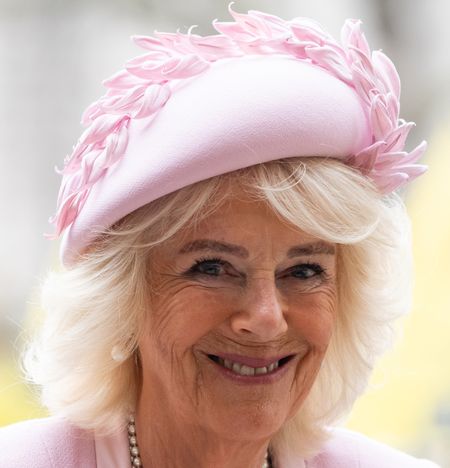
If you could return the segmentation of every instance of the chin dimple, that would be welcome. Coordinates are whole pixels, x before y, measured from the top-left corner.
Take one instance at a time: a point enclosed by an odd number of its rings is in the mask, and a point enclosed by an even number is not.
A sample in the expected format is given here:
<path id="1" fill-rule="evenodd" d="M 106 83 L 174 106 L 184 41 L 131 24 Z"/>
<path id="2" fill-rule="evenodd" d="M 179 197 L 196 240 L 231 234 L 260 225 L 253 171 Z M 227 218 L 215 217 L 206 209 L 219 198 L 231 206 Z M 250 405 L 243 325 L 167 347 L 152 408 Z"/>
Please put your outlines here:
<path id="1" fill-rule="evenodd" d="M 226 368 L 239 375 L 250 376 L 255 376 L 269 374 L 275 371 L 280 365 L 280 363 L 283 363 L 288 360 L 285 358 L 274 362 L 267 366 L 263 367 L 253 367 L 216 356 L 214 355 L 208 355 L 209 358 L 218 364 Z"/>

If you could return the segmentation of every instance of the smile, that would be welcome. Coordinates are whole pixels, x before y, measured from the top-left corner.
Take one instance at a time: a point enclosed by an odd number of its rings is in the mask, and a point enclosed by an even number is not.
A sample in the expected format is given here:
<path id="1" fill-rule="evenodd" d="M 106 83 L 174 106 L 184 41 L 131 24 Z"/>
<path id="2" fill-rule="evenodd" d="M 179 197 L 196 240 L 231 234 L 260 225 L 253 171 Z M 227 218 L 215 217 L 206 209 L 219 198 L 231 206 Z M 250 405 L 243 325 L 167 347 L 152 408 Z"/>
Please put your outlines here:
<path id="1" fill-rule="evenodd" d="M 256 376 L 274 373 L 277 369 L 287 363 L 293 356 L 287 356 L 278 360 L 276 360 L 269 364 L 265 366 L 255 367 L 250 366 L 246 364 L 234 361 L 214 355 L 209 354 L 208 358 L 225 368 L 230 369 L 233 373 L 244 376 Z"/>

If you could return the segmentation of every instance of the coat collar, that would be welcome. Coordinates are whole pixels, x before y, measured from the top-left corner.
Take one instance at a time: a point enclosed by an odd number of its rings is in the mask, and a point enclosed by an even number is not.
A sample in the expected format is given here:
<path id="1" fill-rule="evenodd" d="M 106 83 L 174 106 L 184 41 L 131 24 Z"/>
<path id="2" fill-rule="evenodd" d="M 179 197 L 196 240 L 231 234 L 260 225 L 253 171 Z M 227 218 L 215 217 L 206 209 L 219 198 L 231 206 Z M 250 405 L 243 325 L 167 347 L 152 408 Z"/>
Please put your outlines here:
<path id="1" fill-rule="evenodd" d="M 97 468 L 128 468 L 130 465 L 130 460 L 128 436 L 125 430 L 124 431 L 108 436 L 95 436 L 95 441 L 96 463 Z M 276 468 L 307 468 L 304 460 L 298 458 L 294 459 L 290 457 L 283 457 L 282 454 L 278 454 L 277 459 L 278 460 Z"/>

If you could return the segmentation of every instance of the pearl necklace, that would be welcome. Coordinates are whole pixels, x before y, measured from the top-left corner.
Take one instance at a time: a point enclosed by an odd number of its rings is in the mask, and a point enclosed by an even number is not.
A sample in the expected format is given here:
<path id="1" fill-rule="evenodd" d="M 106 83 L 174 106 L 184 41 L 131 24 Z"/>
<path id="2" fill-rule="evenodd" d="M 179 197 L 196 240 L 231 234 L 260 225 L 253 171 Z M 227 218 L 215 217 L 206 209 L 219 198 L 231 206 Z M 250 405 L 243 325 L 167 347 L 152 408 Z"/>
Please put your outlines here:
<path id="1" fill-rule="evenodd" d="M 131 467 L 143 467 L 137 442 L 136 428 L 134 416 L 132 415 L 129 417 L 128 428 L 129 446 L 131 462 Z M 261 468 L 271 468 L 272 466 L 271 459 L 267 450 L 264 462 Z"/>

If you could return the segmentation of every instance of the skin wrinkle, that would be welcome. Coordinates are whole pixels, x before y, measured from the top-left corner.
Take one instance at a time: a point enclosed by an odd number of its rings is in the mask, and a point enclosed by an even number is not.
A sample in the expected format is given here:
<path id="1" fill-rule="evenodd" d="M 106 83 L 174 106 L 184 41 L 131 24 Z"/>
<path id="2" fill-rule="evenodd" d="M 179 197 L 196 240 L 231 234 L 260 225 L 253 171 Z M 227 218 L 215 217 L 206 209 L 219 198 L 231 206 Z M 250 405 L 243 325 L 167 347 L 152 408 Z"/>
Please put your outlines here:
<path id="1" fill-rule="evenodd" d="M 295 415 L 311 389 L 330 340 L 336 317 L 336 255 L 319 251 L 289 260 L 287 253 L 291 247 L 317 242 L 319 240 L 297 229 L 287 228 L 262 201 L 249 203 L 243 198 L 231 200 L 199 223 L 196 229 L 181 233 L 152 250 L 149 267 L 152 284 L 149 310 L 139 348 L 142 356 L 143 380 L 137 408 L 137 429 L 143 464 L 147 466 L 167 466 L 167 459 L 173 463 L 169 466 L 220 466 L 224 468 L 259 467 L 270 439 L 287 419 Z M 221 352 L 252 356 L 297 355 L 283 377 L 274 384 L 240 386 L 224 377 L 206 355 Z M 248 252 L 248 258 L 238 258 L 228 252 L 202 251 L 176 255 L 183 243 L 196 239 L 214 239 L 244 247 Z M 219 257 L 226 265 L 216 265 L 219 274 L 188 273 L 198 259 Z M 327 272 L 306 279 L 293 276 L 293 268 L 307 263 L 318 264 Z"/>
<path id="2" fill-rule="evenodd" d="M 170 273 L 164 273 L 156 271 L 164 281 L 160 283 L 158 289 L 153 290 L 156 296 L 157 295 L 165 294 L 162 292 L 167 288 L 171 281 L 179 279 L 179 275 L 174 272 Z M 162 330 L 166 328 L 167 323 L 170 319 L 170 315 L 157 314 L 162 317 L 161 322 L 154 330 L 155 336 L 162 350 L 165 348 L 164 339 L 161 339 Z M 178 363 L 176 357 L 175 344 L 174 342 L 169 352 L 171 360 L 171 375 L 173 379 L 175 375 L 183 375 L 183 370 Z M 196 378 L 195 380 L 196 384 L 194 388 L 195 392 L 192 398 L 193 405 L 199 407 L 199 392 L 201 389 L 201 371 L 198 365 Z M 193 286 L 189 285 L 184 285 L 182 283 L 179 289 L 170 289 L 170 295 L 176 297 L 177 294 Z M 170 308 L 172 304 L 168 303 L 164 308 Z M 186 350 L 187 354 L 190 350 Z M 189 383 L 185 382 L 186 386 Z M 194 359 L 196 359 L 194 354 Z"/>
<path id="3" fill-rule="evenodd" d="M 297 370 L 296 377 L 292 382 L 292 386 L 296 385 L 298 388 L 303 389 L 298 399 L 300 400 L 304 397 L 304 393 L 308 393 L 312 386 L 319 370 L 319 366 L 315 372 L 312 376 L 309 383 L 306 382 L 306 373 L 303 374 L 300 370 Z M 334 307 L 337 302 L 337 292 L 336 288 L 330 288 L 325 292 L 327 295 L 328 303 L 327 307 L 330 311 Z M 314 349 L 309 352 L 314 353 L 319 353 L 319 359 L 323 360 L 325 354 L 328 348 L 329 341 L 331 338 L 331 330 L 328 341 L 324 349 L 319 349 L 321 350 Z M 298 378 L 303 375 L 303 380 L 298 384 Z M 297 368 L 301 366 L 301 361 L 297 364 Z M 297 393 L 294 388 L 293 395 Z"/>

